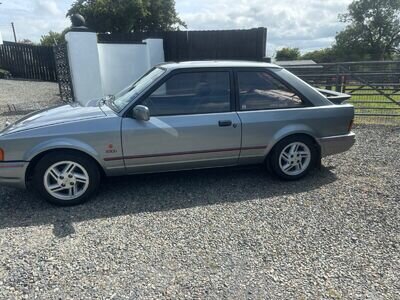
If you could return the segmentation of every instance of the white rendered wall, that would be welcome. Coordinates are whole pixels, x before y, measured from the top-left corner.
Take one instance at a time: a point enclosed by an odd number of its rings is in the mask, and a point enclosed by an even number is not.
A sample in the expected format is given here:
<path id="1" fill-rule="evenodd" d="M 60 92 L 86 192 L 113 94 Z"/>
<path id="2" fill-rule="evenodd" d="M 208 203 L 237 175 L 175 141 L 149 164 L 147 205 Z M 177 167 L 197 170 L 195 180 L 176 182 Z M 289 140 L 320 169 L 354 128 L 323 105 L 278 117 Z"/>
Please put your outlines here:
<path id="1" fill-rule="evenodd" d="M 148 57 L 149 65 L 150 67 L 154 67 L 154 66 L 159 64 L 165 62 L 165 57 L 163 45 L 163 39 L 147 39 L 144 41 L 147 45 Z"/>
<path id="2" fill-rule="evenodd" d="M 103 95 L 113 95 L 125 88 L 147 71 L 149 67 L 148 62 L 147 46 L 144 44 L 98 44 L 101 78 L 103 85 Z"/>
<path id="3" fill-rule="evenodd" d="M 68 55 L 75 100 L 83 104 L 85 104 L 94 99 L 99 99 L 103 97 L 102 84 L 100 73 L 99 56 L 97 46 L 97 34 L 90 32 L 68 32 L 66 35 L 66 40 L 68 43 Z"/>
<path id="4" fill-rule="evenodd" d="M 160 63 L 164 62 L 163 39 L 149 39 L 144 41 L 144 44 L 98 44 L 99 57 L 101 77 L 104 95 L 111 95 L 115 94 L 134 82 L 151 68 Z"/>
<path id="5" fill-rule="evenodd" d="M 66 34 L 66 39 L 68 43 L 68 54 L 71 74 L 74 92 L 75 100 L 85 105 L 90 101 L 101 98 L 106 95 L 113 95 L 130 85 L 151 68 L 160 63 L 164 62 L 163 39 L 151 39 L 145 40 L 143 44 L 121 44 L 97 43 L 97 34 L 92 32 L 78 31 L 71 31 Z"/>

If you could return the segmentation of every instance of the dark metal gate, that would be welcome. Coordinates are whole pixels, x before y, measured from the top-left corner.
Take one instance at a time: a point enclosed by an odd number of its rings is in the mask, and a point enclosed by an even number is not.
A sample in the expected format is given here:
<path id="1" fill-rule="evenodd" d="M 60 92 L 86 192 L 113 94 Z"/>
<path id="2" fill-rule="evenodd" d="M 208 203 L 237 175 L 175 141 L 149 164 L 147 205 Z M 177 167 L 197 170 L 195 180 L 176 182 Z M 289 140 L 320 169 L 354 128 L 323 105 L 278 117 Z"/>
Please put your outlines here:
<path id="1" fill-rule="evenodd" d="M 57 78 L 59 85 L 61 100 L 65 102 L 74 102 L 74 96 L 72 80 L 71 76 L 68 56 L 67 43 L 63 43 L 58 45 L 54 46 L 54 52 L 56 67 Z"/>
<path id="2" fill-rule="evenodd" d="M 3 45 L 0 45 L 0 68 L 9 71 L 14 78 L 19 78 L 35 80 L 52 81 L 56 81 L 56 75 L 54 61 L 54 56 L 52 47 L 48 46 L 28 45 L 30 44 L 16 43 L 5 41 Z"/>
<path id="3" fill-rule="evenodd" d="M 360 123 L 389 124 L 400 124 L 400 61 L 385 61 L 383 62 L 356 62 L 332 63 L 305 65 L 299 65 L 286 68 L 300 77 L 312 85 L 316 87 L 333 90 L 349 94 L 352 96 L 348 102 L 355 106 L 357 119 Z"/>

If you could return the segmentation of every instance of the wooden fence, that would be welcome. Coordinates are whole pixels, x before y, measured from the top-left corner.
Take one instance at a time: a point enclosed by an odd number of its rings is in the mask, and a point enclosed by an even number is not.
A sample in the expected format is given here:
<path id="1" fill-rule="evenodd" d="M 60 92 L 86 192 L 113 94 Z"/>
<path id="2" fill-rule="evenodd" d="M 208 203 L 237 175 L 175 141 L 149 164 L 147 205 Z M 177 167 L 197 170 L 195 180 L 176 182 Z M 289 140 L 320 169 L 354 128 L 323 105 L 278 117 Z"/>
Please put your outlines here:
<path id="1" fill-rule="evenodd" d="M 316 87 L 332 90 L 349 94 L 352 96 L 348 102 L 354 105 L 356 109 L 357 121 L 364 123 L 393 124 L 400 124 L 400 61 L 379 61 L 377 62 L 356 62 L 334 63 L 304 65 L 288 66 L 286 68 L 307 82 Z"/>
<path id="2" fill-rule="evenodd" d="M 4 44 L 0 46 L 0 68 L 9 71 L 14 78 L 20 78 L 36 80 L 51 81 L 57 81 L 55 61 L 53 47 L 40 46 L 8 42 L 4 42 Z"/>
<path id="3" fill-rule="evenodd" d="M 135 43 L 140 42 L 148 38 L 160 38 L 164 40 L 165 61 L 171 61 L 206 60 L 218 59 L 223 60 L 241 60 L 264 61 L 266 50 L 267 28 L 257 28 L 247 30 L 228 30 L 206 31 L 182 31 L 160 32 L 151 33 L 147 32 L 139 32 L 127 34 L 98 34 L 98 39 L 99 43 Z"/>

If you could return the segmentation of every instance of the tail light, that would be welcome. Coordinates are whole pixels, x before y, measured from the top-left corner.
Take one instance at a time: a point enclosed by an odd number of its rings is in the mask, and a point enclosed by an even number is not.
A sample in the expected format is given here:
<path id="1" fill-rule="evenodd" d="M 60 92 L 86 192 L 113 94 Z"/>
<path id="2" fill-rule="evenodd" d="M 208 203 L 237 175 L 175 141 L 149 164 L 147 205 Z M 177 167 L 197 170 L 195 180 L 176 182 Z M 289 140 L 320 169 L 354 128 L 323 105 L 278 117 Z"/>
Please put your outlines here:
<path id="1" fill-rule="evenodd" d="M 4 150 L 0 148 L 0 161 L 4 161 L 5 155 Z"/>

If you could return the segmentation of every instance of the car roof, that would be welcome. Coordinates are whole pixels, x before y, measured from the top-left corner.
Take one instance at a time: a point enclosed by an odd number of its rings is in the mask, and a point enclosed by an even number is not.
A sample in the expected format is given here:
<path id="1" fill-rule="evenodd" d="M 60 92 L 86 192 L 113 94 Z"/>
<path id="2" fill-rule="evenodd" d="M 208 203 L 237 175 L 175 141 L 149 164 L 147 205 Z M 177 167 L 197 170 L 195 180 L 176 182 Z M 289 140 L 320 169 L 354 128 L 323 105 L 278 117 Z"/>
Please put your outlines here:
<path id="1" fill-rule="evenodd" d="M 273 68 L 277 68 L 281 69 L 282 67 L 269 63 L 262 62 L 248 61 L 232 61 L 217 60 L 213 61 L 193 61 L 175 62 L 171 62 L 163 63 L 157 66 L 169 69 L 174 69 L 197 68 L 213 68 L 234 67 L 244 67 Z"/>

